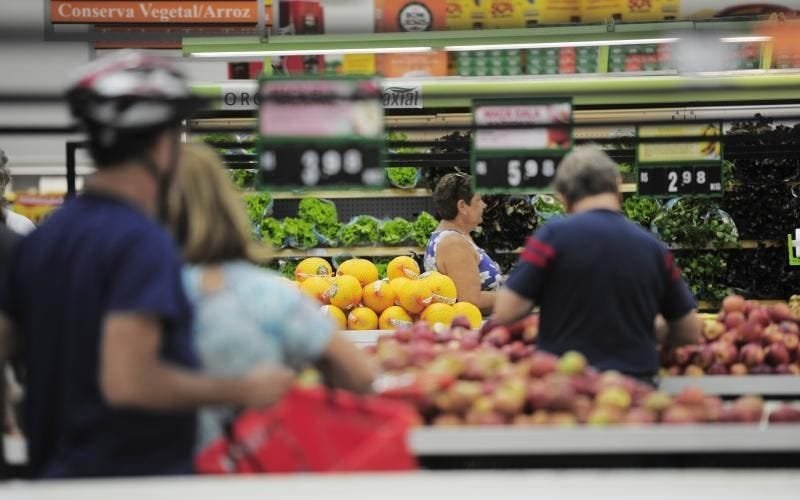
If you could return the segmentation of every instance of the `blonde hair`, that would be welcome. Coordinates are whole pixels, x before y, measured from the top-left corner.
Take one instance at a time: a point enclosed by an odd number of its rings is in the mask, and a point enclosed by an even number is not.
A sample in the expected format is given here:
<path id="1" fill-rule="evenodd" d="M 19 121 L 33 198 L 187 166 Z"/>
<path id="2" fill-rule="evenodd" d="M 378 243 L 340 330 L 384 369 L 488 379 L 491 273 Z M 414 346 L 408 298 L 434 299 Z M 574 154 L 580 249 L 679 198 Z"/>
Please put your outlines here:
<path id="1" fill-rule="evenodd" d="M 244 259 L 254 262 L 261 262 L 268 259 L 269 250 L 253 240 L 251 226 L 245 211 L 242 197 L 226 174 L 221 159 L 211 147 L 201 144 L 187 144 L 182 146 L 180 163 L 167 199 L 167 223 L 181 248 L 187 262 L 195 264 L 207 264 L 239 259 Z"/>

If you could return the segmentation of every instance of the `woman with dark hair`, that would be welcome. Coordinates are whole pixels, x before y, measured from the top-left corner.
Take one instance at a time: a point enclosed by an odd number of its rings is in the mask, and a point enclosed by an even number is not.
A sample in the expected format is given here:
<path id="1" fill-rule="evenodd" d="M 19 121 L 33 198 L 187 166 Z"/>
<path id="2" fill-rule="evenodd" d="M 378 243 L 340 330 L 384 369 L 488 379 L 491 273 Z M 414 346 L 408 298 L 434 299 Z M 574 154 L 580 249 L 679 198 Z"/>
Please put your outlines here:
<path id="1" fill-rule="evenodd" d="M 458 300 L 474 303 L 483 313 L 491 312 L 495 299 L 496 291 L 501 284 L 503 279 L 499 265 L 481 248 L 474 243 L 470 234 L 482 221 L 482 216 L 485 205 L 480 196 L 472 191 L 470 175 L 460 173 L 454 173 L 443 176 L 436 185 L 433 196 L 434 206 L 440 221 L 439 225 L 431 235 L 426 248 L 424 263 L 425 271 L 437 271 L 450 277 L 458 289 Z"/>

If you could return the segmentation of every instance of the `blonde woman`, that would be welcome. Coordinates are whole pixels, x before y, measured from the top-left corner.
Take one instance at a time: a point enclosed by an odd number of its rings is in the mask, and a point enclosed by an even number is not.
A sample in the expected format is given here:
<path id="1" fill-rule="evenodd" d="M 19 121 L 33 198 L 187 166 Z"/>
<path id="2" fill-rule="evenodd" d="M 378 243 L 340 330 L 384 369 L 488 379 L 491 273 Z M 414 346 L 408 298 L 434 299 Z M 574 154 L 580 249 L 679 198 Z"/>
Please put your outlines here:
<path id="1" fill-rule="evenodd" d="M 255 265 L 264 259 L 267 250 L 253 241 L 241 197 L 225 173 L 220 159 L 212 149 L 203 145 L 186 145 L 181 157 L 181 164 L 167 202 L 167 220 L 188 264 L 184 272 L 184 285 L 188 296 L 195 309 L 194 338 L 204 369 L 214 374 L 225 375 L 242 374 L 262 362 L 272 361 L 296 370 L 311 364 L 316 365 L 330 385 L 360 392 L 369 391 L 373 378 L 373 370 L 365 356 L 345 338 L 335 331 L 335 325 L 320 310 L 318 305 L 275 274 Z M 230 410 L 214 409 L 201 412 L 199 445 L 204 445 L 219 434 Z"/>

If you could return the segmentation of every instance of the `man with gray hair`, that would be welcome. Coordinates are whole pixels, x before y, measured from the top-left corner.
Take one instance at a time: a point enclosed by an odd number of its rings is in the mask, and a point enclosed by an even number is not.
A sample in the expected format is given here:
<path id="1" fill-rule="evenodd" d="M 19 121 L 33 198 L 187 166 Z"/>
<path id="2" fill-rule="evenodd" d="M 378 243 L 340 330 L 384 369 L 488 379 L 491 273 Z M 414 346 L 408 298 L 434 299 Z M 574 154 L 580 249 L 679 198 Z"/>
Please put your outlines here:
<path id="1" fill-rule="evenodd" d="M 558 356 L 571 349 L 583 353 L 594 367 L 603 370 L 616 370 L 652 384 L 659 369 L 657 343 L 665 341 L 672 345 L 694 343 L 700 340 L 701 323 L 696 313 L 696 303 L 669 250 L 652 234 L 625 218 L 621 211 L 620 180 L 616 165 L 601 148 L 593 145 L 577 147 L 564 158 L 557 171 L 554 182 L 555 193 L 567 209 L 569 216 L 549 221 L 529 238 L 516 268 L 498 295 L 494 309 L 493 322 L 508 324 L 529 313 L 535 303 L 541 307 L 539 347 Z"/>

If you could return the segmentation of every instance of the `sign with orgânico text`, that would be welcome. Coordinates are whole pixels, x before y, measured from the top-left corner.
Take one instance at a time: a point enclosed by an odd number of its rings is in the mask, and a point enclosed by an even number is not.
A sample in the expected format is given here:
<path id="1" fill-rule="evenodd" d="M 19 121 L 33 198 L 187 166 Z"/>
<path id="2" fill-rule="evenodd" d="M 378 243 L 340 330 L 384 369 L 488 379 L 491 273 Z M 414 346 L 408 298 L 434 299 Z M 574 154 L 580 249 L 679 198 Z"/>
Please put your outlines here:
<path id="1" fill-rule="evenodd" d="M 636 165 L 637 191 L 640 195 L 659 197 L 669 197 L 689 195 L 723 196 L 724 184 L 722 162 L 721 123 L 703 123 L 638 126 L 637 131 L 639 141 Z M 668 142 L 671 137 L 682 138 L 677 142 Z"/>
<path id="2" fill-rule="evenodd" d="M 385 181 L 384 162 L 384 118 L 380 84 L 376 78 L 282 78 L 266 77 L 261 80 L 259 93 L 258 146 L 259 166 L 256 186 L 277 190 L 317 189 L 382 188 Z"/>
<path id="3" fill-rule="evenodd" d="M 547 189 L 553 181 L 557 167 L 561 160 L 572 149 L 572 105 L 570 97 L 549 99 L 505 99 L 477 100 L 473 102 L 472 113 L 475 130 L 473 135 L 471 159 L 473 184 L 476 192 L 489 193 L 535 192 Z"/>

